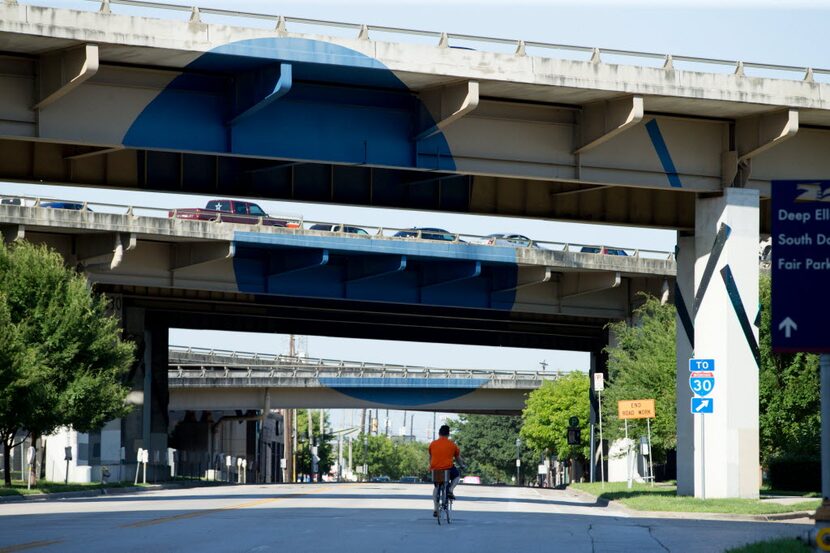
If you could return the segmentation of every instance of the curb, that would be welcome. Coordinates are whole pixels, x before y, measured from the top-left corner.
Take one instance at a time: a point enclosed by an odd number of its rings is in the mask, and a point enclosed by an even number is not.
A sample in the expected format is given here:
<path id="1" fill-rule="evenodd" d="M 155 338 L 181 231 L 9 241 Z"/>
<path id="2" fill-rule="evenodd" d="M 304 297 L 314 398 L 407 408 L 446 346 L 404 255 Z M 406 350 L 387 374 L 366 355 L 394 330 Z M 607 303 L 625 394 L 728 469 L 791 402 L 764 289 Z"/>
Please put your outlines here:
<path id="1" fill-rule="evenodd" d="M 784 513 L 766 514 L 742 514 L 674 511 L 645 511 L 633 509 L 619 502 L 598 497 L 584 491 L 571 488 L 565 488 L 569 493 L 588 501 L 593 500 L 598 507 L 612 507 L 621 511 L 632 517 L 645 518 L 665 518 L 699 520 L 720 520 L 766 522 L 774 522 L 810 518 L 814 517 L 814 511 L 796 511 Z"/>
<path id="2" fill-rule="evenodd" d="M 39 494 L 4 496 L 0 496 L 0 504 L 9 503 L 35 501 L 49 501 L 66 499 L 103 496 L 106 495 L 118 495 L 162 490 L 167 489 L 180 489 L 217 486 L 222 484 L 213 484 L 203 485 L 199 483 L 176 483 L 159 484 L 155 484 L 144 486 L 134 486 L 111 488 L 98 488 L 68 492 L 43 493 Z"/>

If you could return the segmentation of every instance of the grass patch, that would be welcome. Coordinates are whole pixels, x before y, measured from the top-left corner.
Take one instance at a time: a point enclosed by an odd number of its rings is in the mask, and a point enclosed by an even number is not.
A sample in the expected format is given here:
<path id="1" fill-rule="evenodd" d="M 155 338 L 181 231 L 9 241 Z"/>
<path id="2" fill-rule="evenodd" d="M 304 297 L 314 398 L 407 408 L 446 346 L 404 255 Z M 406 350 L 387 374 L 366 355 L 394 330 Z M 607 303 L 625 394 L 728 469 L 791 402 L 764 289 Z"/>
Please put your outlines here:
<path id="1" fill-rule="evenodd" d="M 12 488 L 4 487 L 0 487 L 0 496 L 11 496 L 34 495 L 54 493 L 95 490 L 101 488 L 101 483 L 73 483 L 65 484 L 61 482 L 39 481 L 36 487 L 29 490 L 25 482 L 21 480 L 12 480 Z M 106 489 L 120 488 L 134 485 L 130 482 L 114 482 L 106 484 Z"/>
<path id="2" fill-rule="evenodd" d="M 31 490 L 27 489 L 25 481 L 19 480 L 13 480 L 11 488 L 4 487 L 0 480 L 0 497 L 7 496 L 29 496 L 56 493 L 82 491 L 87 491 L 101 489 L 102 486 L 100 482 L 94 483 L 73 483 L 65 484 L 61 482 L 39 481 L 37 487 L 33 487 Z M 205 486 L 224 485 L 224 482 L 217 482 L 205 480 L 193 480 L 181 478 L 176 478 L 173 482 L 188 483 L 194 486 Z M 109 482 L 103 487 L 107 489 L 113 489 L 136 486 L 133 482 Z M 136 487 L 149 487 L 154 484 L 145 485 L 139 482 Z M 159 482 L 160 485 L 166 482 Z"/>
<path id="3" fill-rule="evenodd" d="M 571 484 L 571 487 L 608 500 L 617 501 L 634 510 L 650 511 L 698 512 L 756 515 L 786 513 L 800 511 L 816 510 L 821 501 L 818 499 L 810 499 L 793 504 L 786 505 L 748 499 L 701 499 L 676 495 L 676 485 L 658 485 L 653 487 L 646 484 L 634 484 L 630 490 L 624 481 L 620 483 L 606 483 L 603 490 L 602 483 L 581 483 Z"/>
<path id="4" fill-rule="evenodd" d="M 750 544 L 736 548 L 729 549 L 726 553 L 811 553 L 813 550 L 806 545 L 794 539 L 780 539 L 776 540 Z"/>
<path id="5" fill-rule="evenodd" d="M 802 492 L 798 491 L 782 490 L 775 489 L 765 485 L 761 487 L 760 492 L 762 496 L 790 496 L 810 498 L 821 498 L 821 492 L 819 491 Z"/>

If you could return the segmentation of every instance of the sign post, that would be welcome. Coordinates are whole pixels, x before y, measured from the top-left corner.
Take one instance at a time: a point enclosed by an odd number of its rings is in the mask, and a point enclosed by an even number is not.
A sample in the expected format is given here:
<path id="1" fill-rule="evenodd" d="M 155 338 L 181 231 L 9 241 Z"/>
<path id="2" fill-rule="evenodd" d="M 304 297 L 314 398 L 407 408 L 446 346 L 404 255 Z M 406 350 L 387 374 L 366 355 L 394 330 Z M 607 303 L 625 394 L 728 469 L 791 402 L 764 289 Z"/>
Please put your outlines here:
<path id="1" fill-rule="evenodd" d="M 772 264 L 771 323 L 772 347 L 774 352 L 812 352 L 821 354 L 820 363 L 822 502 L 815 515 L 815 527 L 809 534 L 809 541 L 825 551 L 830 550 L 830 353 L 830 340 L 826 332 L 827 313 L 830 308 L 830 296 L 819 292 L 825 287 L 830 275 L 830 256 L 827 252 L 830 245 L 830 180 L 798 181 L 772 181 Z M 804 297 L 805 291 L 817 291 L 809 294 L 809 300 Z"/>
<path id="2" fill-rule="evenodd" d="M 701 459 L 700 463 L 702 498 L 706 498 L 705 477 L 705 419 L 702 415 L 714 413 L 714 399 L 707 397 L 714 389 L 715 381 L 715 359 L 705 359 L 689 358 L 689 369 L 690 373 L 689 384 L 693 393 L 690 408 L 692 415 L 701 415 L 700 422 L 701 433 L 700 442 Z"/>
<path id="3" fill-rule="evenodd" d="M 649 452 L 651 452 L 650 418 L 655 418 L 655 399 L 646 399 L 644 400 L 628 400 L 618 401 L 618 418 L 625 421 L 625 435 L 628 440 L 628 419 L 646 419 L 648 430 L 648 442 Z M 631 489 L 632 485 L 633 460 L 631 454 L 633 449 L 629 448 L 629 460 L 628 458 L 629 475 L 627 487 Z"/>
<path id="4" fill-rule="evenodd" d="M 596 391 L 598 399 L 598 415 L 599 437 L 599 447 L 600 467 L 601 483 L 602 489 L 604 489 L 604 482 L 605 478 L 604 469 L 604 448 L 602 424 L 602 407 L 601 394 L 604 389 L 604 374 L 599 372 L 594 374 L 594 390 Z M 595 458 L 592 456 L 592 466 L 595 462 Z M 592 445 L 593 443 L 593 435 L 592 437 Z"/>

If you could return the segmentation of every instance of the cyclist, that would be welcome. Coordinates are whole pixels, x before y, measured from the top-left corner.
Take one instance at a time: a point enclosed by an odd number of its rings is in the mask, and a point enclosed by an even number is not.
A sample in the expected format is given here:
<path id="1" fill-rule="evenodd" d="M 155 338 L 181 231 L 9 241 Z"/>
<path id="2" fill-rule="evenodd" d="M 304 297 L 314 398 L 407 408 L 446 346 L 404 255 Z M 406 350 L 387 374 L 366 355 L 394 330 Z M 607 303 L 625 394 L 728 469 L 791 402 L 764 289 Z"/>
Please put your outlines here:
<path id="1" fill-rule="evenodd" d="M 431 442 L 429 446 L 430 464 L 430 469 L 433 474 L 434 488 L 433 495 L 434 505 L 433 516 L 438 517 L 438 511 L 439 482 L 435 482 L 435 472 L 439 471 L 450 470 L 450 481 L 447 493 L 448 499 L 455 499 L 453 491 L 460 479 L 460 474 L 454 463 L 456 459 L 459 465 L 463 465 L 458 446 L 449 439 L 450 429 L 448 425 L 442 425 L 439 430 L 439 438 Z"/>

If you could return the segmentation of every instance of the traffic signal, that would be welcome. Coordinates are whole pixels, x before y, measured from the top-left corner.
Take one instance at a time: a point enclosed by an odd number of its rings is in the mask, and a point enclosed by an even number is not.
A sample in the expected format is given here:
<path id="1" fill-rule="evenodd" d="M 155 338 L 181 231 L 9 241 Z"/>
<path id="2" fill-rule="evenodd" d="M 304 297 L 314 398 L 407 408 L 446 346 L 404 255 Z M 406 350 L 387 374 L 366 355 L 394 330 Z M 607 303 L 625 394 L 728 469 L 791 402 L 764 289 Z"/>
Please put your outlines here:
<path id="1" fill-rule="evenodd" d="M 581 429 L 572 427 L 567 430 L 567 437 L 568 445 L 581 445 Z"/>

